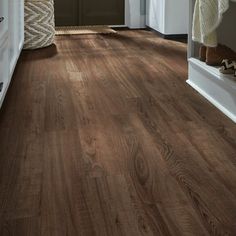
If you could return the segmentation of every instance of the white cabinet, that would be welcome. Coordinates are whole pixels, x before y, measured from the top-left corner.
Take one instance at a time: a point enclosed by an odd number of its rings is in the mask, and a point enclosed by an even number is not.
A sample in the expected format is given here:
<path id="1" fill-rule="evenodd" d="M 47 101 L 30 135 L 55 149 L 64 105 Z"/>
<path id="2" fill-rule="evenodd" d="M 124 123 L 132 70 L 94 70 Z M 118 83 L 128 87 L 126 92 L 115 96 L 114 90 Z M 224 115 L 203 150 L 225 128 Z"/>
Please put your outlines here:
<path id="1" fill-rule="evenodd" d="M 7 90 L 18 59 L 23 46 L 24 40 L 24 0 L 0 0 L 0 108 L 3 101 Z"/>
<path id="2" fill-rule="evenodd" d="M 147 3 L 146 10 L 146 25 L 155 30 L 163 34 L 165 34 L 164 20 L 165 16 L 164 17 L 165 11 L 165 2 L 162 0 L 147 0 L 146 3 Z"/>
<path id="3" fill-rule="evenodd" d="M 8 17 L 7 19 L 8 14 L 6 14 L 8 10 L 8 1 L 4 1 L 0 0 L 0 39 L 2 39 L 6 33 L 8 26 Z"/>
<path id="4" fill-rule="evenodd" d="M 147 0 L 146 3 L 146 25 L 164 35 L 172 35 L 187 34 L 188 30 L 188 8 L 189 0 Z"/>

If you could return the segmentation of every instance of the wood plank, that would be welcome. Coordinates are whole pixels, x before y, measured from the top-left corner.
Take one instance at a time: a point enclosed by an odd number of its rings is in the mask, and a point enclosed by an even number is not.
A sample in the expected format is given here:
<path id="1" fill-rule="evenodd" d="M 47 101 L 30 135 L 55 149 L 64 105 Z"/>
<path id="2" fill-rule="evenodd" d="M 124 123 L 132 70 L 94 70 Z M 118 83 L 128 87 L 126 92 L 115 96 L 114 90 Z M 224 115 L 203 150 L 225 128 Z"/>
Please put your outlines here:
<path id="1" fill-rule="evenodd" d="M 86 235 L 163 236 L 236 235 L 236 127 L 233 123 L 186 84 L 187 74 L 186 43 L 164 40 L 149 31 L 141 30 L 124 30 L 115 35 L 99 35 L 61 36 L 56 38 L 55 45 L 41 50 L 23 52 L 7 96 L 0 113 L 0 235 L 63 235 Z"/>

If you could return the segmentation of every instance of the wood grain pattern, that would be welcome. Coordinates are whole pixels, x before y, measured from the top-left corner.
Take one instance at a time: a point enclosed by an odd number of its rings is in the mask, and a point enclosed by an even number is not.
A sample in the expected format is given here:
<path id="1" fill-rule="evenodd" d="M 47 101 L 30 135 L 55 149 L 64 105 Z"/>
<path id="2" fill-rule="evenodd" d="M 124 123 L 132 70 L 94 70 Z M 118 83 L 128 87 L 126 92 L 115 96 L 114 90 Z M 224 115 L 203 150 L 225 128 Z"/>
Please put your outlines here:
<path id="1" fill-rule="evenodd" d="M 151 32 L 142 30 L 134 31 L 123 30 L 116 35 L 58 36 L 54 46 L 38 51 L 23 52 L 0 115 L 0 235 L 33 236 L 72 236 L 76 235 L 91 236 L 142 236 L 171 236 L 236 235 L 236 126 L 220 112 L 186 84 L 187 75 L 186 44 L 162 39 Z"/>

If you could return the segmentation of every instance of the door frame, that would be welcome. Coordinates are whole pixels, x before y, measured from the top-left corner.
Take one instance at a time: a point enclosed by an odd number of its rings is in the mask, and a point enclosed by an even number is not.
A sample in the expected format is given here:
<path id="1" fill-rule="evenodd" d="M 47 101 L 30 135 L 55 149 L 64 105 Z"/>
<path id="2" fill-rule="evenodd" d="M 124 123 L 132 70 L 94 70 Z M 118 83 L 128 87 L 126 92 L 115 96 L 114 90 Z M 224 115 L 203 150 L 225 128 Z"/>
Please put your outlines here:
<path id="1" fill-rule="evenodd" d="M 145 4 L 146 0 L 139 0 L 137 4 L 137 0 L 125 0 L 125 25 L 122 25 L 131 29 L 146 28 L 146 15 L 142 10 L 142 3 Z"/>

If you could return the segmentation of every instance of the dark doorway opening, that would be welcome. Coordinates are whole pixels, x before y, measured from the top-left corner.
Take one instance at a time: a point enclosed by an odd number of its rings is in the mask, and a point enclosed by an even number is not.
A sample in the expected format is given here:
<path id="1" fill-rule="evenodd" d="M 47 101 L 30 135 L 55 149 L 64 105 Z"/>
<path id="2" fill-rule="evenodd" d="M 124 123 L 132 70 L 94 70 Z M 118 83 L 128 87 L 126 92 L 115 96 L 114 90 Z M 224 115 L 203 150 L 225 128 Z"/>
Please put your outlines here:
<path id="1" fill-rule="evenodd" d="M 124 0 L 65 0 L 54 0 L 55 4 L 55 10 L 56 26 L 79 26 L 100 25 L 124 25 L 124 19 L 125 5 Z"/>

